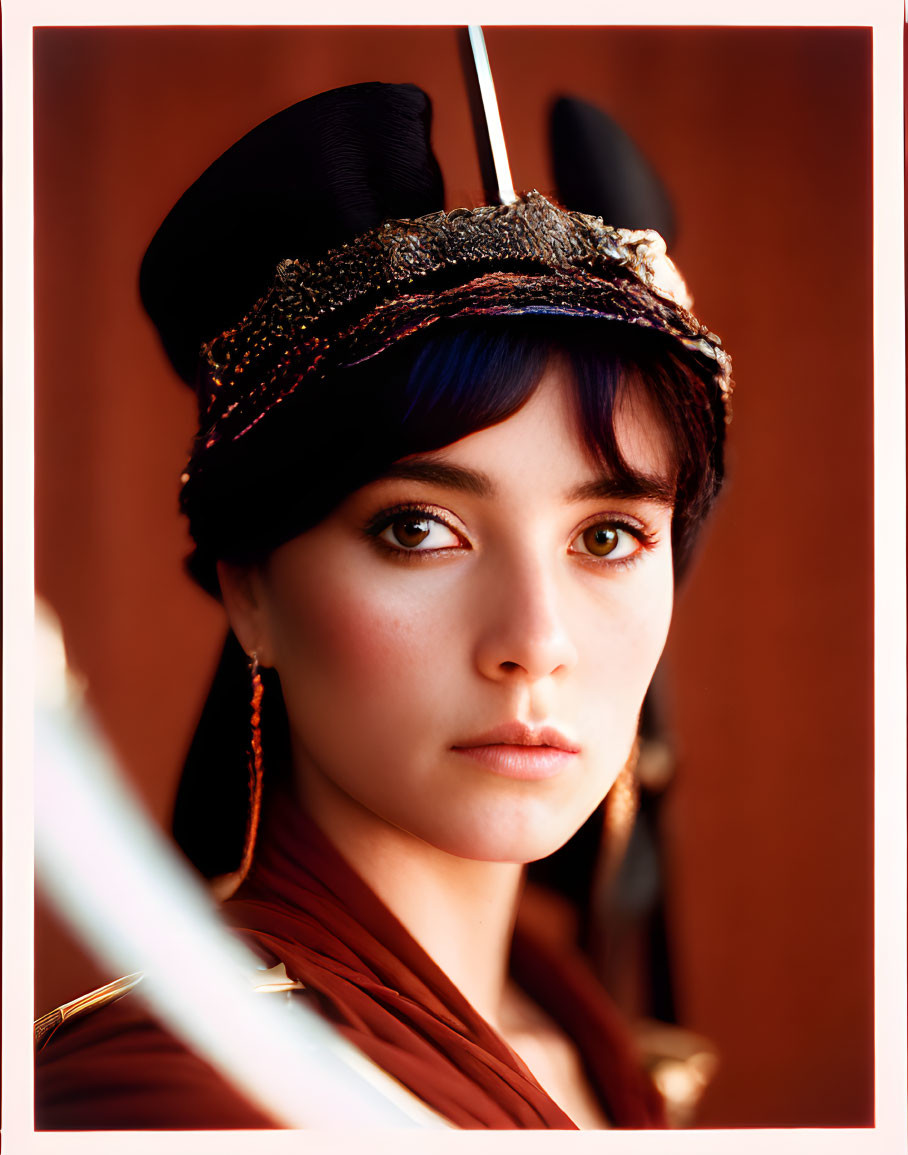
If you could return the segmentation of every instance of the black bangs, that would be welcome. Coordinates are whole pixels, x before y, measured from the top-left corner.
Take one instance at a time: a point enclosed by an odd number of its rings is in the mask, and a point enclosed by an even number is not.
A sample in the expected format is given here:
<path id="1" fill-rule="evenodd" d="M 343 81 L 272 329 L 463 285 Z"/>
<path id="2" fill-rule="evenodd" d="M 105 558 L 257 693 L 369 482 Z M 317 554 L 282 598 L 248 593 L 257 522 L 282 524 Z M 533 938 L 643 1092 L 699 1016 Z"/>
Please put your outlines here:
<path id="1" fill-rule="evenodd" d="M 570 342 L 565 342 L 564 352 L 572 371 L 580 428 L 590 452 L 615 479 L 626 482 L 629 489 L 653 479 L 640 477 L 624 459 L 618 442 L 616 415 L 620 405 L 643 421 L 653 415 L 668 441 L 669 459 L 659 479 L 675 491 L 672 533 L 676 579 L 686 570 L 699 527 L 714 503 L 724 475 L 724 414 L 717 408 L 701 375 L 682 361 L 674 346 L 652 331 L 638 327 L 592 322 L 583 325 L 584 334 L 572 333 Z"/>
<path id="2" fill-rule="evenodd" d="M 673 352 L 677 344 L 639 326 L 576 317 L 508 316 L 443 322 L 375 357 L 344 369 L 294 395 L 255 430 L 228 449 L 219 465 L 197 480 L 185 507 L 197 548 L 189 570 L 209 592 L 217 592 L 214 561 L 252 562 L 319 522 L 355 490 L 381 476 L 400 458 L 438 449 L 508 418 L 530 398 L 552 357 L 568 365 L 573 384 L 579 429 L 592 458 L 614 477 L 632 484 L 638 480 L 620 452 L 614 420 L 619 404 L 645 402 L 645 412 L 654 413 L 668 439 L 672 459 L 669 468 L 676 495 L 673 535 L 677 567 L 683 568 L 698 525 L 713 502 L 721 477 L 722 421 L 699 374 Z"/>

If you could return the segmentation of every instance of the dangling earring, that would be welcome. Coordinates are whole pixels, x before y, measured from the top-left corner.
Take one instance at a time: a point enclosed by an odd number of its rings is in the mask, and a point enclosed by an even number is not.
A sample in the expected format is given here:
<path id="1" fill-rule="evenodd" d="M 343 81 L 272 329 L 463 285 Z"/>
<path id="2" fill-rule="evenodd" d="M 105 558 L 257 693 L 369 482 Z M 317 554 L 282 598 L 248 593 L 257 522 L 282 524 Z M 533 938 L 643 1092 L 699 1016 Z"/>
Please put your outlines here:
<path id="1" fill-rule="evenodd" d="M 248 801 L 247 818 L 241 863 L 236 870 L 212 880 L 211 887 L 216 899 L 223 901 L 234 893 L 246 877 L 251 867 L 256 841 L 261 809 L 263 774 L 263 764 L 261 734 L 261 707 L 263 696 L 263 685 L 257 653 L 253 651 L 249 664 L 252 691 L 251 696 L 251 734 L 248 761 Z"/>
<path id="2" fill-rule="evenodd" d="M 629 842 L 639 803 L 639 788 L 636 771 L 640 755 L 641 741 L 639 736 L 635 741 L 628 758 L 615 780 L 606 797 L 604 818 L 605 858 L 603 865 L 603 884 L 610 885 L 619 869 Z"/>
<path id="3" fill-rule="evenodd" d="M 639 787 L 637 777 L 637 766 L 640 755 L 641 739 L 638 735 L 625 762 L 605 798 L 603 817 L 602 840 L 591 886 L 590 909 L 591 914 L 588 949 L 600 974 L 607 974 L 611 965 L 613 935 L 622 935 L 622 912 L 614 910 L 615 886 L 632 834 L 639 802 Z"/>
<path id="4" fill-rule="evenodd" d="M 263 774 L 263 765 L 261 735 L 261 707 L 263 696 L 263 684 L 257 654 L 253 652 L 250 662 L 250 673 L 252 689 L 251 708 L 251 736 L 249 760 L 249 811 L 241 870 L 244 878 L 250 867 L 254 850 L 260 816 Z"/>

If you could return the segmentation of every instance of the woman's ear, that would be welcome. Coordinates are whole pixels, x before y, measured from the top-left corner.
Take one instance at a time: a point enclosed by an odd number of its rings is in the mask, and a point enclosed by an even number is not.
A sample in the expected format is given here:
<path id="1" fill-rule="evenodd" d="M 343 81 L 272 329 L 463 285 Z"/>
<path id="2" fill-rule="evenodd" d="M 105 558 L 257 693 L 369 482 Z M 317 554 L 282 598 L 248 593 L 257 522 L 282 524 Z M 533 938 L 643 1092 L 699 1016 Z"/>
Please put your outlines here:
<path id="1" fill-rule="evenodd" d="M 241 646 L 249 657 L 256 656 L 259 666 L 271 666 L 270 639 L 266 610 L 266 600 L 261 571 L 255 565 L 243 565 L 219 560 L 216 564 L 222 599 L 232 629 Z"/>

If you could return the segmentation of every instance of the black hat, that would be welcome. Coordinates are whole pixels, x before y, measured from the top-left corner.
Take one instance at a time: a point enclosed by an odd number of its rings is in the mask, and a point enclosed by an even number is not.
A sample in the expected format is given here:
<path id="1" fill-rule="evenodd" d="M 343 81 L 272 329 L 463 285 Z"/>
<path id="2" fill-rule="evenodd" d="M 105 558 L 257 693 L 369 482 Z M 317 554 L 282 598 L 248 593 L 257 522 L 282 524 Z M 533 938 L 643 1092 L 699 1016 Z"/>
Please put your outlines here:
<path id="1" fill-rule="evenodd" d="M 313 258 L 392 217 L 422 215 L 443 208 L 444 193 L 441 172 L 430 146 L 431 108 L 427 95 L 415 86 L 365 83 L 328 91 L 288 107 L 251 130 L 212 163 L 179 199 L 156 233 L 146 253 L 140 271 L 140 296 L 178 373 L 190 385 L 196 382 L 201 345 L 240 320 L 269 286 L 278 263 L 288 256 Z"/>
<path id="2" fill-rule="evenodd" d="M 347 371 L 445 320 L 478 316 L 545 315 L 601 318 L 656 330 L 705 386 L 717 425 L 716 446 L 731 394 L 730 362 L 718 339 L 689 312 L 687 291 L 656 230 L 610 227 L 599 218 L 563 209 L 534 191 L 508 204 L 445 211 L 441 175 L 430 144 L 431 109 L 427 96 L 414 86 L 371 83 L 326 92 L 282 111 L 248 133 L 212 164 L 180 199 L 156 233 L 142 264 L 141 296 L 177 371 L 197 392 L 201 424 L 183 480 L 181 500 L 197 545 L 194 573 L 210 590 L 215 587 L 213 562 L 236 537 L 273 546 L 304 529 L 295 501 L 286 501 L 287 476 L 318 442 L 306 401 Z M 230 639 L 180 787 L 175 825 L 180 843 L 207 874 L 229 868 L 228 842 L 238 846 L 228 818 L 210 822 L 212 750 L 217 748 L 218 802 L 242 824 L 247 792 L 245 769 L 232 775 L 227 755 L 243 751 L 242 737 L 222 729 L 224 719 L 245 716 L 217 699 L 241 701 L 247 685 L 242 650 Z M 307 493 L 311 512 L 321 500 Z M 265 699 L 281 700 L 278 685 Z"/>

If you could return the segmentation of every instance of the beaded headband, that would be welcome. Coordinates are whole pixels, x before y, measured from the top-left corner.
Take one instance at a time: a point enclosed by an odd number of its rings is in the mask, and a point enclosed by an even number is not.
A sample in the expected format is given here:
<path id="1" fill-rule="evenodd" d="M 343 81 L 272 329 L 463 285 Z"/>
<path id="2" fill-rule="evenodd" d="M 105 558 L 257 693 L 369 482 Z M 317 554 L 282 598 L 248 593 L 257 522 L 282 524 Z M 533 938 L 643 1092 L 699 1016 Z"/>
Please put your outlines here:
<path id="1" fill-rule="evenodd" d="M 688 292 L 657 231 L 610 228 L 598 218 L 560 209 L 535 191 L 512 203 L 433 213 L 411 220 L 390 220 L 312 261 L 284 260 L 279 264 L 272 285 L 238 325 L 203 346 L 199 393 L 201 430 L 183 480 L 185 488 L 224 445 L 240 439 L 310 379 L 373 357 L 397 342 L 441 320 L 470 316 L 543 314 L 589 317 L 645 326 L 672 339 L 711 386 L 729 421 L 732 387 L 731 362 L 718 337 L 692 316 Z"/>

